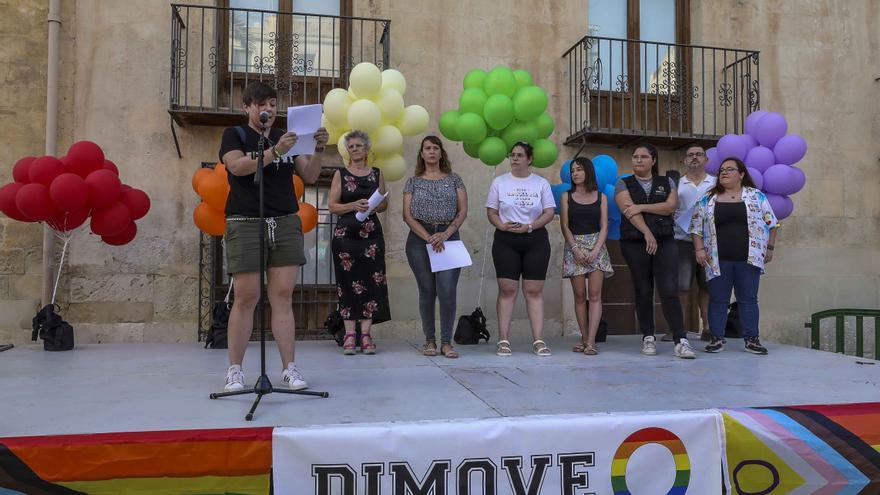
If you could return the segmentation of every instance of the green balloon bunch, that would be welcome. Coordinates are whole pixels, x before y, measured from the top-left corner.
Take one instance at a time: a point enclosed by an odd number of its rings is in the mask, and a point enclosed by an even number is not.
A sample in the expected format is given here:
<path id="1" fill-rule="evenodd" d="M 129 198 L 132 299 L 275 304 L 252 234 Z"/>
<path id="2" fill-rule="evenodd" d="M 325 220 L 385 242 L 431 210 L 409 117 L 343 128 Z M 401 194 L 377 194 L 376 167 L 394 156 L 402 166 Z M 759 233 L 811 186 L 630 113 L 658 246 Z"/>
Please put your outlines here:
<path id="1" fill-rule="evenodd" d="M 508 67 L 498 66 L 488 72 L 481 69 L 472 69 L 465 75 L 458 110 L 451 110 L 442 114 L 439 120 L 440 131 L 447 139 L 463 142 L 464 151 L 471 157 L 480 159 L 486 165 L 495 166 L 502 162 L 517 141 L 526 141 L 534 147 L 533 165 L 542 168 L 551 166 L 558 157 L 557 146 L 548 138 L 555 128 L 554 119 L 546 113 L 548 98 L 544 89 L 534 85 L 531 74 L 525 70 L 512 70 Z"/>

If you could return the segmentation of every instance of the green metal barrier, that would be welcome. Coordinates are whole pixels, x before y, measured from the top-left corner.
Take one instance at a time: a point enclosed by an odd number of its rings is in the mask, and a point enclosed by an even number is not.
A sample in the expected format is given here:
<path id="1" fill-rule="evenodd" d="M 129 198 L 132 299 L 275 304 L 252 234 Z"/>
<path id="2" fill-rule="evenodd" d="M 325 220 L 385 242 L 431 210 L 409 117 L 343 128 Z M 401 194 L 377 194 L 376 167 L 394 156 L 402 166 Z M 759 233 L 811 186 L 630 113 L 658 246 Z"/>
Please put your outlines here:
<path id="1" fill-rule="evenodd" d="M 874 318 L 874 358 L 880 360 L 880 310 L 874 309 L 847 309 L 826 310 L 812 314 L 810 322 L 805 323 L 805 328 L 811 329 L 811 347 L 816 350 L 820 349 L 820 323 L 822 319 L 834 317 L 836 326 L 834 353 L 845 353 L 845 316 L 856 317 L 856 343 L 855 356 L 864 357 L 864 318 Z"/>

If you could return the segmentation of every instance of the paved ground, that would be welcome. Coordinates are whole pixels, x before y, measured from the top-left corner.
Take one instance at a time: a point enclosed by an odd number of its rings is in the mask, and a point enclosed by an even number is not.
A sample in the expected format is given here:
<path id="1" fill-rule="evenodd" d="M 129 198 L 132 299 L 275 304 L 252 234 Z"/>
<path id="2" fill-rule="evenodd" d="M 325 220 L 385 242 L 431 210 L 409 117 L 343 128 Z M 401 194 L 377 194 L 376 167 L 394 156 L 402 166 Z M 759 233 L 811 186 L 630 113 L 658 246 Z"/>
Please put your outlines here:
<path id="1" fill-rule="evenodd" d="M 574 339 L 549 341 L 555 355 L 540 359 L 529 352 L 529 342 L 514 341 L 514 355 L 508 359 L 494 356 L 494 345 L 460 346 L 461 359 L 427 358 L 419 354 L 420 341 L 393 340 L 378 341 L 379 353 L 374 356 L 343 356 L 333 341 L 306 341 L 298 344 L 298 362 L 313 390 L 329 391 L 330 399 L 276 394 L 264 397 L 253 422 L 242 421 L 253 396 L 209 400 L 209 392 L 222 390 L 227 356 L 224 350 L 205 350 L 198 344 L 100 344 L 79 346 L 72 352 L 50 353 L 35 344 L 0 353 L 0 436 L 6 436 L 258 426 L 293 426 L 359 422 L 406 421 L 547 414 L 677 410 L 725 407 L 880 401 L 880 362 L 795 347 L 769 344 L 770 356 L 756 356 L 742 352 L 741 341 L 731 341 L 725 353 L 711 355 L 700 352 L 694 362 L 673 358 L 671 343 L 659 343 L 657 357 L 640 356 L 638 336 L 612 336 L 610 342 L 600 345 L 600 356 L 590 357 L 570 352 Z M 259 344 L 252 344 L 244 365 L 249 383 L 257 378 L 259 366 Z M 280 385 L 280 363 L 274 344 L 268 343 L 269 378 Z"/>

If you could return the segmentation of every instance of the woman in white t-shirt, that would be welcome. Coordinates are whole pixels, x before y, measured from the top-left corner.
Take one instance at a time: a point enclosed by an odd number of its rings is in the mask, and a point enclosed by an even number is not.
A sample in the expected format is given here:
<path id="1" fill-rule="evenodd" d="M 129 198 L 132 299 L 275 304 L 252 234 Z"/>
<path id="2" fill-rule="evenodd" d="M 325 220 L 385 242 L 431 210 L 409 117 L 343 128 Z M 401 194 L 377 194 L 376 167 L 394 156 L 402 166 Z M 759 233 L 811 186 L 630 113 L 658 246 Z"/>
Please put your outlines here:
<path id="1" fill-rule="evenodd" d="M 496 228 L 492 249 L 493 260 L 498 284 L 498 295 L 496 306 L 499 324 L 499 340 L 497 344 L 496 355 L 509 357 L 512 353 L 508 338 L 513 310 L 521 278 L 523 293 L 534 339 L 533 352 L 539 356 L 549 356 L 552 352 L 542 339 L 544 315 L 543 289 L 551 252 L 548 234 L 544 226 L 554 218 L 555 203 L 548 180 L 531 172 L 533 149 L 527 142 L 517 142 L 509 155 L 511 172 L 495 178 L 490 187 L 486 205 L 488 219 Z"/>

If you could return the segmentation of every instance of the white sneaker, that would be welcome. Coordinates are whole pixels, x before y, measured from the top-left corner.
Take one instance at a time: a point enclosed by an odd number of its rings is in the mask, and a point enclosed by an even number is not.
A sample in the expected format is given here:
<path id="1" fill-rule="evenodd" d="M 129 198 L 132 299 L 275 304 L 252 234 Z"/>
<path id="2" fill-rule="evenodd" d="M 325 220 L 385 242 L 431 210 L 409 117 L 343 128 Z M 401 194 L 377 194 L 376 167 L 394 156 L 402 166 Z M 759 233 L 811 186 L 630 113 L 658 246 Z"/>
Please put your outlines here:
<path id="1" fill-rule="evenodd" d="M 308 388 L 308 383 L 304 380 L 302 375 L 295 365 L 294 363 L 290 363 L 287 368 L 282 373 L 282 381 L 290 390 L 302 390 Z"/>
<path id="2" fill-rule="evenodd" d="M 245 377 L 240 365 L 231 365 L 227 370 L 225 390 L 228 391 L 232 391 L 243 390 Z"/>
<path id="3" fill-rule="evenodd" d="M 645 355 L 656 355 L 656 344 L 654 336 L 645 336 L 643 339 L 643 343 L 641 353 Z"/>
<path id="4" fill-rule="evenodd" d="M 675 356 L 684 359 L 695 359 L 695 354 L 688 340 L 683 337 L 676 346 L 675 344 L 674 351 Z"/>

